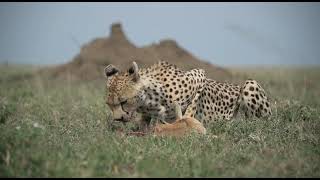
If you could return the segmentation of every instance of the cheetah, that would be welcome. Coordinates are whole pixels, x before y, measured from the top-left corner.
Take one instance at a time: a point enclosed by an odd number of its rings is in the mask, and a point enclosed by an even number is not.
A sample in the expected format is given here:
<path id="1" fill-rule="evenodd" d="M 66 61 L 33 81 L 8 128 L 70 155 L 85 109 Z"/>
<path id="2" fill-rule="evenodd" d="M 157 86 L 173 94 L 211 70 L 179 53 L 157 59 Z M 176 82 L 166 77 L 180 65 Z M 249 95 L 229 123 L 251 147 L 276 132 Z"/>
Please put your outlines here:
<path id="1" fill-rule="evenodd" d="M 230 120 L 237 115 L 239 110 L 243 111 L 247 117 L 252 116 L 259 117 L 267 117 L 271 115 L 271 110 L 270 103 L 263 88 L 254 80 L 246 80 L 243 86 L 221 82 L 210 79 L 205 76 L 205 71 L 201 69 L 193 69 L 188 71 L 184 71 L 165 61 L 161 61 L 147 68 L 139 69 L 137 63 L 133 61 L 132 65 L 126 72 L 120 72 L 116 67 L 111 64 L 104 69 L 106 80 L 106 103 L 110 108 L 113 114 L 113 119 L 117 121 L 127 122 L 135 118 L 137 113 L 142 114 L 142 124 L 148 125 L 151 119 L 156 119 L 166 123 L 173 123 L 176 119 L 175 106 L 176 102 L 181 108 L 182 113 L 187 117 L 194 118 L 205 124 L 212 121 L 223 119 Z"/>
<path id="2" fill-rule="evenodd" d="M 131 67 L 125 72 L 120 72 L 114 65 L 108 65 L 105 69 L 105 75 L 107 79 L 106 88 L 106 103 L 110 108 L 113 114 L 113 119 L 119 121 L 129 121 L 135 117 L 137 112 L 142 114 L 142 118 L 147 120 L 154 119 L 169 123 L 176 120 L 175 107 L 174 103 L 178 103 L 183 112 L 195 113 L 196 104 L 194 102 L 200 94 L 204 86 L 205 80 L 205 72 L 201 69 L 193 69 L 189 71 L 183 71 L 177 68 L 176 66 L 164 61 L 161 61 L 156 64 L 148 68 L 143 69 L 139 69 L 137 64 L 133 62 Z"/>

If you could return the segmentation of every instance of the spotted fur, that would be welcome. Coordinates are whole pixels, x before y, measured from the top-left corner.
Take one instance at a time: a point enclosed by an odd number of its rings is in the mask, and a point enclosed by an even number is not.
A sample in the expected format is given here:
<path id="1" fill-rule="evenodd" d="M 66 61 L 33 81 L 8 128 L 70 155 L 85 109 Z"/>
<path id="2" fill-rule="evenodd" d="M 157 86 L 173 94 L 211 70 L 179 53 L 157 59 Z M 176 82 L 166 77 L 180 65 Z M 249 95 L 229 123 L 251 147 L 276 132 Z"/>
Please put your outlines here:
<path id="1" fill-rule="evenodd" d="M 263 88 L 254 80 L 247 80 L 242 87 L 238 85 L 218 82 L 211 79 L 206 79 L 204 88 L 200 95 L 197 105 L 197 109 L 195 117 L 205 123 L 222 119 L 229 120 L 236 116 L 240 108 L 244 112 L 247 117 L 254 116 L 259 118 L 264 117 L 271 115 L 271 110 L 270 103 L 267 97 Z"/>
<path id="2" fill-rule="evenodd" d="M 119 120 L 128 121 L 133 118 L 136 112 L 141 113 L 144 119 L 159 119 L 163 121 L 172 122 L 176 119 L 174 108 L 175 102 L 180 106 L 184 116 L 194 117 L 204 123 L 221 119 L 229 120 L 236 116 L 239 110 L 243 110 L 246 116 L 265 117 L 271 115 L 271 111 L 270 104 L 263 88 L 254 80 L 247 80 L 243 86 L 232 84 L 219 82 L 205 77 L 205 72 L 201 69 L 195 69 L 188 71 L 179 70 L 176 66 L 163 61 L 161 61 L 148 68 L 139 69 L 135 61 L 130 69 L 126 72 L 121 72 L 112 65 L 106 66 L 105 71 L 107 79 L 106 87 L 107 99 L 107 103 L 113 112 L 114 119 Z"/>
<path id="3" fill-rule="evenodd" d="M 195 109 L 191 105 L 193 101 L 203 89 L 205 81 L 205 71 L 200 69 L 195 69 L 188 71 L 183 71 L 177 68 L 176 66 L 160 60 L 160 62 L 146 69 L 134 70 L 134 65 L 126 72 L 121 73 L 113 67 L 106 67 L 107 85 L 107 104 L 111 107 L 115 119 L 129 120 L 132 116 L 134 111 L 144 114 L 144 118 L 152 118 L 170 122 L 175 121 L 174 103 L 178 103 L 181 107 L 182 111 L 195 114 Z M 137 75 L 139 78 L 135 80 L 134 79 Z"/>

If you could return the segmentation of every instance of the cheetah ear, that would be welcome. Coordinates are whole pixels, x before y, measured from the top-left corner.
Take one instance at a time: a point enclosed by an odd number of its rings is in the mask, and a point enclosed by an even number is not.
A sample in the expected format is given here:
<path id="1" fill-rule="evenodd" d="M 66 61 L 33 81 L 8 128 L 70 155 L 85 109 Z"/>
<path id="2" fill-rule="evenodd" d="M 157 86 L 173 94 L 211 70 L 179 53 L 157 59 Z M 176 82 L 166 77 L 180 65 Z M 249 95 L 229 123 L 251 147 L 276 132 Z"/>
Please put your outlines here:
<path id="1" fill-rule="evenodd" d="M 110 64 L 104 68 L 104 73 L 106 78 L 108 78 L 114 75 L 120 71 L 114 66 L 115 65 Z"/>
<path id="2" fill-rule="evenodd" d="M 139 72 L 138 74 L 139 69 L 137 63 L 134 61 L 133 60 L 132 67 L 130 67 L 128 71 L 131 76 L 133 77 L 133 81 L 136 82 L 140 79 Z"/>

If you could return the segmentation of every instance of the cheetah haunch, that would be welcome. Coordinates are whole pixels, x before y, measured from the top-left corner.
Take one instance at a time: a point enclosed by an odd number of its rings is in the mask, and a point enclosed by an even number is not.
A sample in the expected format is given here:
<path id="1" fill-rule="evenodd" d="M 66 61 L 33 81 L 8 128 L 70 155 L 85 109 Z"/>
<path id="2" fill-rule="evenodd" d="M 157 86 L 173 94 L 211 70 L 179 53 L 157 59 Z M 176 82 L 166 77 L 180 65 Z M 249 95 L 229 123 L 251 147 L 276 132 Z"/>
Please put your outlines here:
<path id="1" fill-rule="evenodd" d="M 106 80 L 106 102 L 113 112 L 113 119 L 121 121 L 129 121 L 135 118 L 137 112 L 142 114 L 142 122 L 146 123 L 153 119 L 164 121 L 171 123 L 176 120 L 175 107 L 175 102 L 179 105 L 184 116 L 198 119 L 202 123 L 224 119 L 228 120 L 237 115 L 239 109 L 243 110 L 246 116 L 266 117 L 272 114 L 269 102 L 262 87 L 254 80 L 247 80 L 243 86 L 218 82 L 214 80 L 206 78 L 204 70 L 200 69 L 195 69 L 188 71 L 179 70 L 176 66 L 163 61 L 161 61 L 145 69 L 139 69 L 137 64 L 133 62 L 131 67 L 125 72 L 120 72 L 117 68 L 112 65 L 108 65 L 105 69 Z"/>

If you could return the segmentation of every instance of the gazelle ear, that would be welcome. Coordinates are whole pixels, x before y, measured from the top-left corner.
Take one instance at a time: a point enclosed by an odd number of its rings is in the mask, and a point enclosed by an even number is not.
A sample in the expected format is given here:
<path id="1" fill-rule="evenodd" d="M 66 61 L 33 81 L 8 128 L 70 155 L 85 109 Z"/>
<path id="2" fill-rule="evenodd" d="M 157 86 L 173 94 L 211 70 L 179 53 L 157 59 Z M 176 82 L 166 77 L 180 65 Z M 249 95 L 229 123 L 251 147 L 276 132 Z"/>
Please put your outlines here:
<path id="1" fill-rule="evenodd" d="M 120 71 L 114 66 L 115 65 L 110 64 L 104 68 L 104 73 L 106 78 L 108 78 L 114 75 Z"/>
<path id="2" fill-rule="evenodd" d="M 137 64 L 134 60 L 132 63 L 132 65 L 129 69 L 128 71 L 129 75 L 131 75 L 133 77 L 133 81 L 137 82 L 140 78 L 139 73 L 138 74 L 139 69 Z"/>

